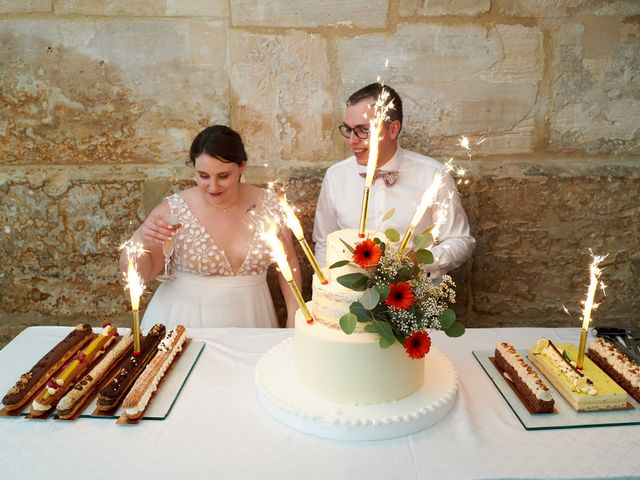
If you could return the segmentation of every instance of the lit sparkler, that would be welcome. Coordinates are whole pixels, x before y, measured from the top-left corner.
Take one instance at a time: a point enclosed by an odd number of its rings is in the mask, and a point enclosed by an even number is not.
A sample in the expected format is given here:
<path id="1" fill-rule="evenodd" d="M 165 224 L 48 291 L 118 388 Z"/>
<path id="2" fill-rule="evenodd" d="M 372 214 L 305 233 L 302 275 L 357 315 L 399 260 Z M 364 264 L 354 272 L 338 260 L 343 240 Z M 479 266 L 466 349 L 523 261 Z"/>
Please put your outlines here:
<path id="1" fill-rule="evenodd" d="M 286 216 L 286 221 L 287 225 L 291 230 L 296 238 L 309 261 L 321 284 L 326 285 L 328 282 L 323 273 L 321 268 L 318 263 L 316 258 L 313 253 L 304 236 L 304 232 L 299 220 L 296 215 L 294 210 L 287 200 L 286 195 L 282 195 L 278 201 Z"/>
<path id="2" fill-rule="evenodd" d="M 269 246 L 273 257 L 276 262 L 281 273 L 289 285 L 294 296 L 298 304 L 306 319 L 307 323 L 313 323 L 313 318 L 310 313 L 298 288 L 294 281 L 292 272 L 288 263 L 286 253 L 282 243 L 277 235 L 276 223 L 271 223 L 267 231 L 262 234 L 262 238 Z"/>
<path id="3" fill-rule="evenodd" d="M 425 211 L 433 204 L 442 185 L 443 176 L 440 173 L 434 176 L 431 186 L 424 192 L 421 202 L 416 211 L 407 231 L 404 236 L 400 244 L 399 249 L 405 249 L 414 232 L 416 227 L 424 215 Z"/>
<path id="4" fill-rule="evenodd" d="M 368 143 L 369 149 L 369 155 L 367 165 L 367 170 L 364 189 L 360 222 L 360 227 L 358 237 L 365 238 L 366 222 L 368 211 L 370 188 L 373 182 L 378 160 L 378 152 L 380 137 L 380 132 L 384 121 L 388 119 L 388 110 L 394 108 L 393 101 L 388 101 L 389 91 L 383 88 L 381 93 L 376 100 L 373 106 L 373 116 L 369 119 L 370 129 L 370 134 Z"/>
<path id="5" fill-rule="evenodd" d="M 582 317 L 583 321 L 581 330 L 581 334 L 576 368 L 583 370 L 584 360 L 584 356 L 588 330 L 591 318 L 591 312 L 597 308 L 598 304 L 594 301 L 600 278 L 602 271 L 599 267 L 600 264 L 609 254 L 603 256 L 595 255 L 591 251 L 592 261 L 590 268 L 590 283 L 587 291 L 586 298 L 583 303 Z M 602 283 L 600 287 L 604 293 L 605 287 Z"/>
<path id="6" fill-rule="evenodd" d="M 130 299 L 132 311 L 132 330 L 134 347 L 133 355 L 137 356 L 140 355 L 140 326 L 139 309 L 140 299 L 145 287 L 144 281 L 137 270 L 137 259 L 147 252 L 141 244 L 135 243 L 127 242 L 119 248 L 125 250 L 127 255 L 128 263 L 127 273 L 125 274 L 126 285 L 125 289 L 129 290 Z"/>

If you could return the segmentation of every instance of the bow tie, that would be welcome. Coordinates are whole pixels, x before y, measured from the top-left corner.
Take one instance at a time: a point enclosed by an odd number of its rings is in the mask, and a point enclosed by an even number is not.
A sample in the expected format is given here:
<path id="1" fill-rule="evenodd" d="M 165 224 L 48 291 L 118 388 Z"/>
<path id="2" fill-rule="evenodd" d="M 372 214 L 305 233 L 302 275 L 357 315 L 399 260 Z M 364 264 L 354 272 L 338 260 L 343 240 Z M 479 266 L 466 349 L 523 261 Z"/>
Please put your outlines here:
<path id="1" fill-rule="evenodd" d="M 397 181 L 399 177 L 399 174 L 397 170 L 391 170 L 387 171 L 387 170 L 376 169 L 373 181 L 377 180 L 378 178 L 382 178 L 386 186 L 389 187 L 393 186 Z M 366 178 L 366 172 L 360 173 L 359 174 L 362 178 Z"/>

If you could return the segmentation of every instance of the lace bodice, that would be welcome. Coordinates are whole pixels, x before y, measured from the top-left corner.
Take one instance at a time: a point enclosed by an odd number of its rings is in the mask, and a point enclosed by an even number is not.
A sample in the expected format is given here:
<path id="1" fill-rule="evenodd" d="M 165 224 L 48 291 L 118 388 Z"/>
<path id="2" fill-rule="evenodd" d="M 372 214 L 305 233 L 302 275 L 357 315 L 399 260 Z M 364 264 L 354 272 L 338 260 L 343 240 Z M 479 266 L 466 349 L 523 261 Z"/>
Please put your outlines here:
<path id="1" fill-rule="evenodd" d="M 207 276 L 234 276 L 232 268 L 224 252 L 218 246 L 179 194 L 174 194 L 167 198 L 172 211 L 177 212 L 181 227 L 177 232 L 173 260 L 174 270 L 192 273 Z M 264 274 L 272 262 L 269 248 L 260 237 L 260 227 L 273 213 L 278 211 L 277 199 L 268 191 L 264 197 L 263 203 L 256 208 L 253 214 L 248 217 L 250 221 L 255 223 L 251 245 L 241 267 L 236 275 L 241 276 Z"/>

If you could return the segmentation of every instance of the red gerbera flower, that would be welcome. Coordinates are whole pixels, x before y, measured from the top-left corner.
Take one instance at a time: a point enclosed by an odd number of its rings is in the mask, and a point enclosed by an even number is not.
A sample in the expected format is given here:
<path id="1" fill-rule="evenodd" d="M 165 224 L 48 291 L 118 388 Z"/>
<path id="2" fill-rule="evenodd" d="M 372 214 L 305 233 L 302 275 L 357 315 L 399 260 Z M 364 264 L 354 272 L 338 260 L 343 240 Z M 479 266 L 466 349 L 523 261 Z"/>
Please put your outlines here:
<path id="1" fill-rule="evenodd" d="M 417 331 L 410 336 L 405 342 L 404 347 L 408 354 L 410 358 L 417 359 L 421 359 L 429 352 L 431 344 L 431 339 L 427 332 L 423 331 Z"/>
<path id="2" fill-rule="evenodd" d="M 400 309 L 406 310 L 414 303 L 414 296 L 411 290 L 411 288 L 408 282 L 400 282 L 396 284 L 389 284 L 390 290 L 385 302 L 388 305 Z"/>
<path id="3" fill-rule="evenodd" d="M 353 257 L 356 264 L 362 268 L 368 268 L 377 265 L 382 255 L 382 248 L 371 239 L 367 239 L 356 245 Z"/>

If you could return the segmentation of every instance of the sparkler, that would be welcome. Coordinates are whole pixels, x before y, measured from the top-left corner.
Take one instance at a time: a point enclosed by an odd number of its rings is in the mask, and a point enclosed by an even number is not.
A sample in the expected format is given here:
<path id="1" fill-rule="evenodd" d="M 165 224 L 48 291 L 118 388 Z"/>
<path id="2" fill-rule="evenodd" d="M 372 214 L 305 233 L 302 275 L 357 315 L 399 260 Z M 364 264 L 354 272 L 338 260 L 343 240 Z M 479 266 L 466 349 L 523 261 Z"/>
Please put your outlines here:
<path id="1" fill-rule="evenodd" d="M 590 268 L 590 283 L 587 291 L 586 298 L 583 304 L 582 316 L 583 320 L 580 339 L 576 368 L 582 371 L 584 363 L 584 356 L 588 330 L 591 318 L 591 312 L 597 308 L 598 304 L 594 302 L 596 292 L 602 271 L 598 266 L 609 254 L 602 256 L 594 255 L 591 251 L 592 261 Z M 600 287 L 604 293 L 605 285 L 601 283 Z"/>
<path id="2" fill-rule="evenodd" d="M 295 214 L 293 207 L 289 203 L 285 195 L 282 195 L 278 200 L 282 209 L 285 212 L 287 225 L 291 230 L 298 241 L 322 285 L 328 284 L 328 280 L 326 279 L 318 262 L 306 240 L 304 237 L 304 233 L 299 220 Z"/>
<path id="3" fill-rule="evenodd" d="M 273 257 L 276 262 L 281 273 L 289 285 L 292 292 L 300 308 L 309 324 L 313 323 L 313 319 L 296 284 L 295 284 L 291 270 L 287 260 L 286 253 L 282 243 L 278 237 L 275 223 L 271 223 L 271 224 L 266 232 L 262 234 L 262 239 L 269 245 Z"/>
<path id="4" fill-rule="evenodd" d="M 383 123 L 388 117 L 387 113 L 389 109 L 394 108 L 393 101 L 388 101 L 389 91 L 383 88 L 381 93 L 376 100 L 373 106 L 373 117 L 369 119 L 370 129 L 370 133 L 368 145 L 369 147 L 369 155 L 367 165 L 367 170 L 363 195 L 359 232 L 358 237 L 365 238 L 366 222 L 368 211 L 370 188 L 373 182 L 378 160 L 378 153 L 380 137 L 380 133 Z"/>
<path id="5" fill-rule="evenodd" d="M 136 356 L 140 355 L 140 327 L 139 308 L 140 298 L 145 288 L 144 281 L 137 271 L 137 258 L 146 253 L 142 245 L 128 242 L 120 247 L 120 249 L 125 249 L 128 260 L 128 265 L 127 272 L 125 277 L 126 285 L 125 289 L 129 290 L 132 313 L 132 329 L 134 348 L 132 354 Z"/>
<path id="6" fill-rule="evenodd" d="M 405 249 L 414 232 L 416 227 L 424 215 L 427 208 L 433 204 L 442 185 L 442 181 L 443 179 L 441 173 L 434 176 L 431 186 L 424 192 L 421 202 L 416 211 L 407 231 L 404 236 L 400 244 L 399 249 Z"/>

